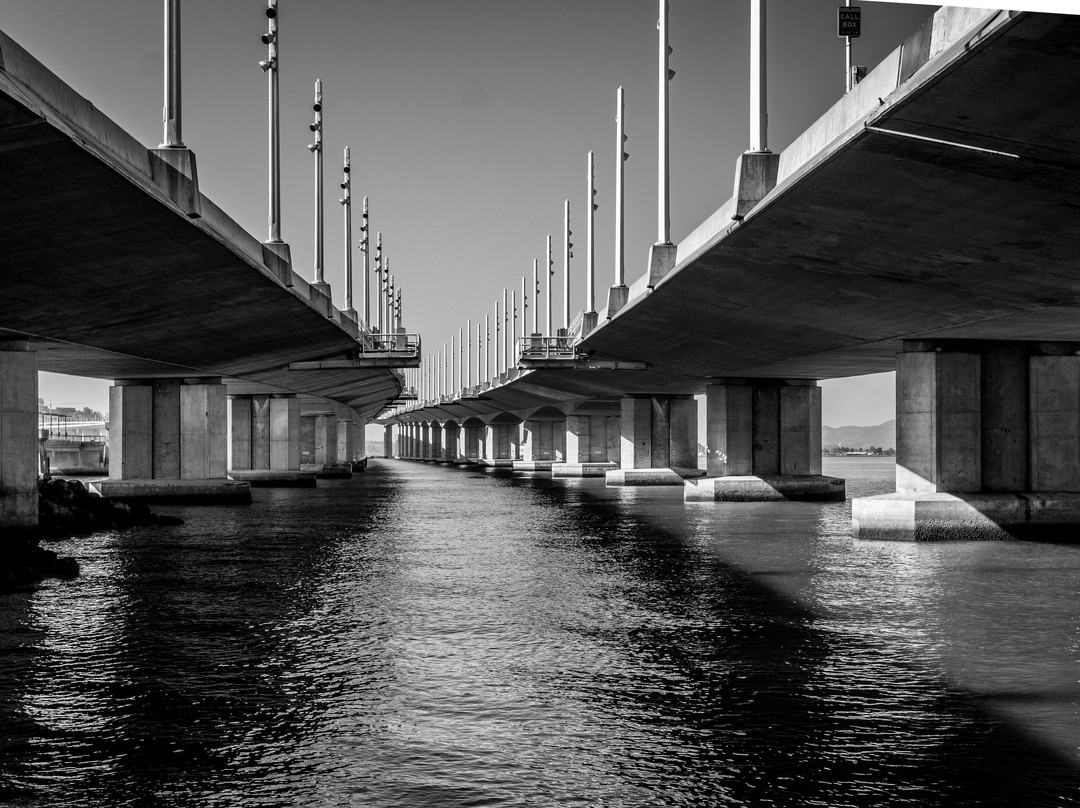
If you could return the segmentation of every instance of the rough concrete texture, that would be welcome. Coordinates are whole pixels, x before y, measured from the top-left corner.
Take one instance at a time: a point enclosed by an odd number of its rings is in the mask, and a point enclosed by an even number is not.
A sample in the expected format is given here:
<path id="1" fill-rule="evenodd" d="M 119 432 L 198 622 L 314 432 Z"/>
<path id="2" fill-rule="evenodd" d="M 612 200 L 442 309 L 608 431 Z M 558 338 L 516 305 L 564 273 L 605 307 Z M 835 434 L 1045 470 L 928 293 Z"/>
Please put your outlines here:
<path id="1" fill-rule="evenodd" d="M 669 468 L 640 468 L 638 469 L 618 469 L 606 472 L 606 487 L 657 486 L 683 486 L 684 478 L 674 470 Z"/>
<path id="2" fill-rule="evenodd" d="M 187 504 L 230 504 L 251 502 L 250 483 L 225 479 L 208 479 L 156 480 L 152 479 L 130 480 L 109 479 L 91 483 L 89 487 L 103 497 L 111 499 L 137 500 L 144 502 Z"/>
<path id="3" fill-rule="evenodd" d="M 857 538 L 913 541 L 1034 539 L 1075 541 L 1080 535 L 1080 494 L 1071 492 L 1021 493 L 902 493 L 853 499 L 852 504 L 853 531 Z"/>
<path id="4" fill-rule="evenodd" d="M 241 470 L 233 469 L 228 473 L 231 479 L 250 483 L 252 487 L 315 487 L 317 483 L 315 472 L 275 470 Z"/>
<path id="5" fill-rule="evenodd" d="M 553 464 L 551 468 L 552 478 L 559 478 L 604 477 L 608 472 L 618 469 L 617 464 L 612 462 L 598 462 L 596 463 L 571 463 Z"/>
<path id="6" fill-rule="evenodd" d="M 759 502 L 788 500 L 801 501 L 844 501 L 846 494 L 845 480 L 838 478 L 816 475 L 778 476 L 746 476 L 709 477 L 696 480 L 685 480 L 684 500 L 690 502 Z"/>

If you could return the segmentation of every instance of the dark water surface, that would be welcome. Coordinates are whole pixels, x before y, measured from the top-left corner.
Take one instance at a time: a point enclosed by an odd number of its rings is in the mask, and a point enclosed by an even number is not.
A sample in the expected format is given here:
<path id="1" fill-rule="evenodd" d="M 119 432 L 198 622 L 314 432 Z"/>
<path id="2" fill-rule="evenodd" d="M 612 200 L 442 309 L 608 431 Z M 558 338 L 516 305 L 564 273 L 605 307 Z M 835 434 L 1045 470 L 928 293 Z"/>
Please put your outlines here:
<path id="1" fill-rule="evenodd" d="M 0 596 L 0 804 L 23 806 L 520 806 L 528 805 L 1049 806 L 1080 804 L 1080 547 L 1032 543 L 910 545 L 853 541 L 849 534 L 849 504 L 684 504 L 678 491 L 605 490 L 601 481 L 559 481 L 403 462 L 375 461 L 366 474 L 310 490 L 258 490 L 253 507 L 161 509 L 187 519 L 185 526 L 95 534 L 64 545 L 84 566 L 78 581 L 48 583 L 36 593 Z M 829 462 L 825 471 L 849 477 L 849 496 L 891 491 L 891 461 L 863 457 Z"/>

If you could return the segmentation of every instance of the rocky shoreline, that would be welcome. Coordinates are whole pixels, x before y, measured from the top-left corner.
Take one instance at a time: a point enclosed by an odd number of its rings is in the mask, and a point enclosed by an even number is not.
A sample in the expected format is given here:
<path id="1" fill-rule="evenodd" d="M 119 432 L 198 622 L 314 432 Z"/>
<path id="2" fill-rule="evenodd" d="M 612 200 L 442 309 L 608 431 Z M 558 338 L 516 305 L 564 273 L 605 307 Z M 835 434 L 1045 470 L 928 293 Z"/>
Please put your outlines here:
<path id="1" fill-rule="evenodd" d="M 0 530 L 0 592 L 31 587 L 45 578 L 71 579 L 79 575 L 79 565 L 75 559 L 61 556 L 53 550 L 44 548 L 40 544 L 60 541 L 75 535 L 83 535 L 97 531 L 124 529 L 138 526 L 183 524 L 181 519 L 156 514 L 145 505 L 104 499 L 93 493 L 80 480 L 44 479 L 39 482 L 39 524 L 36 529 Z"/>

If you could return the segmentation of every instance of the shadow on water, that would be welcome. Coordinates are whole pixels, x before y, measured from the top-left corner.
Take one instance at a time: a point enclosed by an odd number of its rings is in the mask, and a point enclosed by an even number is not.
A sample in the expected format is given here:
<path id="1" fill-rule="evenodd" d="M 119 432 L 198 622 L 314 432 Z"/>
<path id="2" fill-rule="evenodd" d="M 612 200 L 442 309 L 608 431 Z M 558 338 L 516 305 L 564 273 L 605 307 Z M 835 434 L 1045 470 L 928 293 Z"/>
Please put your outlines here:
<path id="1" fill-rule="evenodd" d="M 681 780 L 679 792 L 687 804 L 710 804 L 714 800 L 737 805 L 1063 805 L 1080 799 L 1080 770 L 1077 760 L 1013 727 L 985 703 L 994 699 L 950 686 L 914 659 L 898 659 L 882 645 L 823 627 L 814 613 L 767 585 L 768 574 L 747 574 L 619 505 L 595 486 L 507 476 L 507 484 L 528 487 L 549 506 L 567 515 L 566 531 L 583 537 L 573 548 L 631 573 L 646 585 L 627 588 L 646 618 L 603 637 L 608 646 L 625 648 L 635 662 L 576 683 L 608 711 L 625 711 L 631 701 L 637 715 L 651 716 L 673 755 L 658 755 L 656 748 L 621 750 L 629 761 L 625 774 L 647 791 L 663 780 Z M 801 506 L 807 535 L 814 529 L 820 506 Z"/>
<path id="2" fill-rule="evenodd" d="M 844 516 L 844 505 L 761 510 L 761 519 L 725 522 L 717 509 L 694 512 L 669 493 L 615 494 L 596 485 L 418 464 L 386 463 L 351 482 L 261 493 L 252 509 L 177 509 L 184 527 L 99 535 L 78 544 L 85 575 L 73 584 L 51 584 L 39 594 L 0 598 L 0 800 L 17 806 L 178 805 L 611 805 L 1042 806 L 1070 804 L 1080 792 L 1077 764 L 1003 719 L 998 704 L 948 683 L 918 652 L 811 607 L 784 586 L 792 570 L 766 554 L 753 572 L 734 562 L 732 537 L 756 545 L 780 544 L 771 534 L 816 535 Z M 886 597 L 853 570 L 854 609 Z M 903 596 L 917 608 L 927 589 L 918 581 Z"/>
<path id="3" fill-rule="evenodd" d="M 378 564 L 378 554 L 342 556 L 341 545 L 360 546 L 398 496 L 395 487 L 374 485 L 353 493 L 358 506 L 345 514 L 332 507 L 341 490 L 332 483 L 313 492 L 294 489 L 259 492 L 254 507 L 168 508 L 186 521 L 184 527 L 134 530 L 86 538 L 80 548 L 94 555 L 80 580 L 59 594 L 54 606 L 68 615 L 41 614 L 32 594 L 0 604 L 5 653 L 0 668 L 0 707 L 5 740 L 0 765 L 0 799 L 15 805 L 111 806 L 132 805 L 285 804 L 260 793 L 260 781 L 271 771 L 275 780 L 305 777 L 306 756 L 295 753 L 319 728 L 334 687 L 304 646 L 325 609 L 319 584 L 345 564 L 359 582 Z M 363 659 L 350 660 L 374 679 L 386 672 L 376 630 L 367 632 Z M 211 802 L 192 802 L 193 795 L 215 795 Z M 38 626 L 47 623 L 51 637 Z"/>

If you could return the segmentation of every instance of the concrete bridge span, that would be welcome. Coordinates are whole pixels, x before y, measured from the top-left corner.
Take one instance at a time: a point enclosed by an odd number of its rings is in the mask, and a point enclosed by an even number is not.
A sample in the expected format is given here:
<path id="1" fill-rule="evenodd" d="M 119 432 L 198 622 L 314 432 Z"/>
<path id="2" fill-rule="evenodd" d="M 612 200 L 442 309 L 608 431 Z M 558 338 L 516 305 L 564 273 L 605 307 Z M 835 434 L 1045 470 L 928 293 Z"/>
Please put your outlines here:
<path id="1" fill-rule="evenodd" d="M 810 494 L 804 483 L 815 477 L 825 499 L 844 495 L 834 481 L 820 477 L 820 380 L 898 369 L 898 492 L 890 499 L 856 502 L 853 521 L 860 536 L 912 538 L 990 538 L 1078 529 L 1080 522 L 1080 279 L 1075 269 L 1080 241 L 1074 218 L 1080 204 L 1080 95 L 1075 91 L 1080 23 L 1077 16 L 944 7 L 781 154 L 744 154 L 731 198 L 679 244 L 657 250 L 645 274 L 597 314 L 598 326 L 577 338 L 565 360 L 527 360 L 478 396 L 462 396 L 454 405 L 476 411 L 612 397 L 621 400 L 621 472 L 687 455 L 686 417 L 672 415 L 690 393 L 708 396 L 709 481 L 687 484 L 687 499 L 752 498 L 746 487 L 757 485 L 764 498 Z"/>
<path id="2" fill-rule="evenodd" d="M 195 156 L 186 149 L 146 149 L 4 34 L 0 33 L 0 270 L 4 291 L 0 298 L 0 389 L 4 402 L 2 489 L 13 493 L 0 504 L 0 524 L 36 524 L 36 464 L 28 462 L 22 432 L 36 439 L 37 370 L 118 380 L 112 392 L 112 489 L 129 494 L 172 487 L 196 495 L 246 495 L 246 484 L 224 484 L 228 469 L 227 420 L 231 409 L 255 431 L 232 446 L 237 457 L 245 444 L 268 445 L 273 429 L 285 429 L 285 443 L 298 441 L 301 401 L 323 400 L 352 431 L 401 393 L 403 359 L 379 353 L 368 327 L 334 307 L 328 293 L 293 272 L 287 243 L 262 243 L 247 233 L 199 191 Z M 284 453 L 255 452 L 237 470 L 299 471 L 295 446 Z"/>

